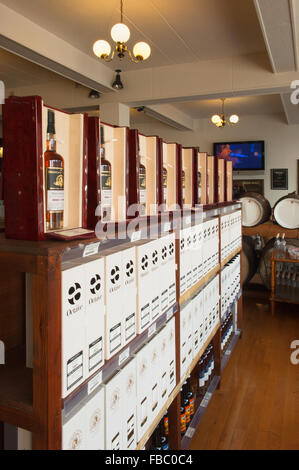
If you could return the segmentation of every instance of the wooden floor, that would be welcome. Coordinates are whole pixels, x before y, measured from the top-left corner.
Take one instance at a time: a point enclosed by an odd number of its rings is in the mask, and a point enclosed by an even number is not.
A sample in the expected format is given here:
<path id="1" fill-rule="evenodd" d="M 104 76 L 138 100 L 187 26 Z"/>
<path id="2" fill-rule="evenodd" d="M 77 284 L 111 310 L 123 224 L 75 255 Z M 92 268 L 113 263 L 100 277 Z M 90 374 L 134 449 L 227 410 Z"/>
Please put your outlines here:
<path id="1" fill-rule="evenodd" d="M 244 298 L 244 311 L 243 336 L 234 350 L 222 377 L 221 389 L 215 392 L 192 443 L 191 449 L 209 450 L 222 449 L 228 450 L 281 449 L 299 449 L 299 365 L 292 365 L 290 361 L 291 350 L 290 345 L 293 340 L 299 340 L 299 306 L 283 304 L 277 304 L 275 316 L 272 317 L 266 300 L 260 300 L 252 298 Z"/>

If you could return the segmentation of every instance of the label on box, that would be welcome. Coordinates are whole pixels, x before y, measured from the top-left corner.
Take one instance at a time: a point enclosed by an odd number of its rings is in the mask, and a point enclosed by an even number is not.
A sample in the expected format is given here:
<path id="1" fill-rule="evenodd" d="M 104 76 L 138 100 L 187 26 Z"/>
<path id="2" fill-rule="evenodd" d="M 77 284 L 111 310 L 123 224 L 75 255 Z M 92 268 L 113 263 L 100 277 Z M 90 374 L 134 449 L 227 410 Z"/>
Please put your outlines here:
<path id="1" fill-rule="evenodd" d="M 150 320 L 150 306 L 151 305 L 147 304 L 145 306 L 141 308 L 141 327 L 143 328 L 149 324 Z"/>
<path id="2" fill-rule="evenodd" d="M 131 236 L 131 242 L 133 242 L 137 241 L 141 239 L 141 231 L 135 231 L 137 232 L 133 232 Z"/>
<path id="3" fill-rule="evenodd" d="M 195 432 L 195 428 L 194 428 L 190 426 L 189 427 L 186 432 L 185 435 L 188 438 L 192 438 Z"/>
<path id="4" fill-rule="evenodd" d="M 99 241 L 98 243 L 94 243 L 86 246 L 83 253 L 83 257 L 85 257 L 97 254 L 98 252 L 98 250 L 100 243 Z"/>
<path id="5" fill-rule="evenodd" d="M 119 323 L 110 329 L 109 335 L 110 353 L 112 353 L 118 349 L 121 345 L 121 323 Z"/>
<path id="6" fill-rule="evenodd" d="M 136 321 L 136 317 L 135 312 L 125 319 L 125 340 L 127 341 L 131 338 L 135 336 L 136 328 L 135 329 Z"/>
<path id="7" fill-rule="evenodd" d="M 171 224 L 172 223 L 168 222 L 164 224 L 163 228 L 163 232 L 169 232 L 171 229 Z"/>
<path id="8" fill-rule="evenodd" d="M 148 330 L 148 338 L 152 336 L 156 331 L 156 323 L 155 323 L 151 325 Z"/>
<path id="9" fill-rule="evenodd" d="M 101 371 L 93 377 L 88 383 L 88 395 L 90 395 L 97 387 L 101 385 L 102 381 L 102 371 Z"/>
<path id="10" fill-rule="evenodd" d="M 173 308 L 172 308 L 168 310 L 166 316 L 166 320 L 168 321 L 173 315 Z"/>
<path id="11" fill-rule="evenodd" d="M 123 364 L 122 363 L 126 361 L 130 356 L 130 347 L 126 348 L 119 356 L 119 366 Z"/>
<path id="12" fill-rule="evenodd" d="M 89 345 L 89 372 L 90 372 L 98 365 L 103 361 L 103 338 L 101 337 L 99 338 Z"/>
<path id="13" fill-rule="evenodd" d="M 78 382 L 83 379 L 83 351 L 81 351 L 67 361 L 67 387 L 68 391 L 71 388 Z"/>

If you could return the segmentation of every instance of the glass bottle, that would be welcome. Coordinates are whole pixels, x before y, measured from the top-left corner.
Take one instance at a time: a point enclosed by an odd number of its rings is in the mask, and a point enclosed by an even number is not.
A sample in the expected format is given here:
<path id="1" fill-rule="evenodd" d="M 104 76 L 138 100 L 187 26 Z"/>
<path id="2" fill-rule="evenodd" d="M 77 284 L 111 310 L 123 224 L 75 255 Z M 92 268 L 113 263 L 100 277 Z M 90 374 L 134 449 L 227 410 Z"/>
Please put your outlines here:
<path id="1" fill-rule="evenodd" d="M 111 220 L 112 208 L 112 176 L 111 165 L 109 161 L 105 158 L 104 135 L 104 127 L 100 125 L 100 144 L 101 166 L 101 206 L 102 218 L 105 222 Z"/>
<path id="2" fill-rule="evenodd" d="M 44 155 L 45 175 L 46 201 L 46 231 L 53 230 L 62 229 L 64 225 L 64 158 L 56 152 L 55 125 L 55 116 L 54 111 L 48 109 L 47 140 L 47 149 Z"/>

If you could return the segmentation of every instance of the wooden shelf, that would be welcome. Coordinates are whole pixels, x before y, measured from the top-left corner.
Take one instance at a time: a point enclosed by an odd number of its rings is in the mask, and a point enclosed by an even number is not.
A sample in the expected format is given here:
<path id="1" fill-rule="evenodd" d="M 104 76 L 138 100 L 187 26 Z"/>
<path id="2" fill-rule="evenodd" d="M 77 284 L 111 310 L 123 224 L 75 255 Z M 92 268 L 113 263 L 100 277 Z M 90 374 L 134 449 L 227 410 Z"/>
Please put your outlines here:
<path id="1" fill-rule="evenodd" d="M 217 266 L 207 274 L 199 281 L 193 286 L 180 296 L 179 303 L 179 305 L 181 305 L 185 302 L 192 298 L 200 288 L 207 284 L 216 274 L 220 272 L 220 265 L 217 265 Z"/>
<path id="2" fill-rule="evenodd" d="M 241 252 L 241 248 L 239 248 L 235 250 L 222 261 L 221 262 L 221 269 L 233 258 L 238 254 Z"/>
<path id="3" fill-rule="evenodd" d="M 0 420 L 16 426 L 18 426 L 31 431 L 37 430 L 38 426 L 33 414 L 33 373 L 32 369 L 26 368 L 22 360 L 23 356 L 20 349 L 18 349 L 7 355 L 7 364 L 3 365 L 0 365 Z"/>
<path id="4" fill-rule="evenodd" d="M 220 326 L 220 323 L 218 323 L 213 330 L 196 356 L 193 360 L 182 380 L 178 383 L 173 391 L 170 395 L 167 401 L 155 419 L 150 426 L 148 430 L 138 444 L 136 450 L 142 450 L 145 445 L 148 441 L 160 422 L 164 415 L 164 414 L 180 391 L 184 383 L 191 373 L 192 371 L 199 361 L 202 355 L 216 334 Z"/>

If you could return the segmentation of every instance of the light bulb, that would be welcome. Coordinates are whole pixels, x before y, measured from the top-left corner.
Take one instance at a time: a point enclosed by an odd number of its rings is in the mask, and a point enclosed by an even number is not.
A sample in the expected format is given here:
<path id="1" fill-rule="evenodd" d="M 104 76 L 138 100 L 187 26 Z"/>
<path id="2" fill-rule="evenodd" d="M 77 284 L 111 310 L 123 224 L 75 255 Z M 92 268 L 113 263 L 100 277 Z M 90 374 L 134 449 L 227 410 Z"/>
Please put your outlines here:
<path id="1" fill-rule="evenodd" d="M 147 43 L 143 42 L 140 42 L 136 43 L 133 49 L 133 53 L 136 58 L 138 59 L 145 60 L 149 58 L 151 54 L 151 48 Z"/>
<path id="2" fill-rule="evenodd" d="M 218 126 L 219 128 L 224 126 L 224 122 L 220 119 L 221 120 L 217 122 L 216 124 L 217 128 Z"/>
<path id="3" fill-rule="evenodd" d="M 111 36 L 114 41 L 124 43 L 128 41 L 130 37 L 130 31 L 128 27 L 124 24 L 122 23 L 118 23 L 114 25 L 111 30 Z"/>
<path id="4" fill-rule="evenodd" d="M 231 115 L 229 119 L 232 124 L 237 124 L 239 121 L 239 116 L 235 114 L 236 115 Z"/>
<path id="5" fill-rule="evenodd" d="M 96 56 L 100 58 L 104 55 L 109 55 L 111 52 L 111 47 L 109 43 L 107 41 L 103 40 L 99 40 L 95 42 L 93 46 L 93 51 Z"/>
<path id="6" fill-rule="evenodd" d="M 216 114 L 211 117 L 211 121 L 212 123 L 217 125 L 217 123 L 221 122 L 221 117 L 218 115 Z"/>

